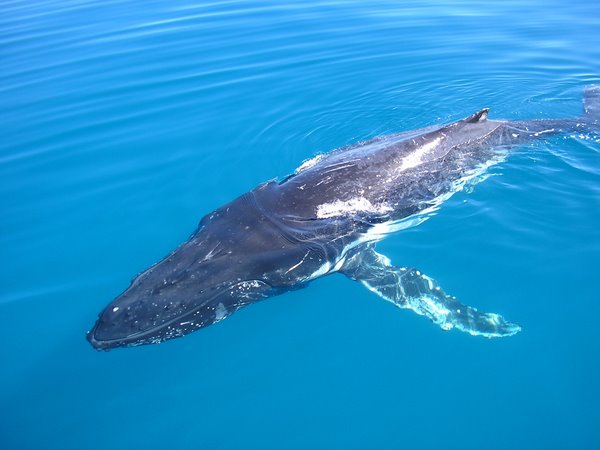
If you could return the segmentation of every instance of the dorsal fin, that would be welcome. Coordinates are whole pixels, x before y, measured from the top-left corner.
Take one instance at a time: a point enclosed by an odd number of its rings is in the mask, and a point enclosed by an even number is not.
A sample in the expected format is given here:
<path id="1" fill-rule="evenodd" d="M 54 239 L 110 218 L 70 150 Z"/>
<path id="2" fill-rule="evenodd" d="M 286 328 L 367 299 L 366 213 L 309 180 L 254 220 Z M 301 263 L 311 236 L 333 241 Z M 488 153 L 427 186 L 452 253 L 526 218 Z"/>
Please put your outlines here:
<path id="1" fill-rule="evenodd" d="M 463 118 L 463 122 L 470 123 L 475 123 L 482 122 L 486 121 L 488 116 L 489 108 L 485 108 L 471 115 L 464 119 Z"/>

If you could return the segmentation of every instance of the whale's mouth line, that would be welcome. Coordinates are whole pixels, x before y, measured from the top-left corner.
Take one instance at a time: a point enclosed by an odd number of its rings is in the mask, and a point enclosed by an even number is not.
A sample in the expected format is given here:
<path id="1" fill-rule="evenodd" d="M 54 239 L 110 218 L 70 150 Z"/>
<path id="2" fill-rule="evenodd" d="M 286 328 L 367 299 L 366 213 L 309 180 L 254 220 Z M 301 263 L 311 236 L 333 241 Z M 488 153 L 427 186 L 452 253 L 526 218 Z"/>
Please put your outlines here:
<path id="1" fill-rule="evenodd" d="M 111 339 L 97 339 L 95 336 L 95 331 L 97 327 L 97 323 L 88 334 L 88 339 L 93 345 L 98 344 L 99 348 L 110 346 L 112 344 L 126 345 L 145 337 L 154 332 L 169 326 L 175 322 L 182 319 L 198 310 L 202 306 L 199 306 L 183 315 L 177 316 L 167 322 L 164 323 L 152 328 L 134 333 L 123 337 Z"/>
<path id="2" fill-rule="evenodd" d="M 158 331 L 173 324 L 173 323 L 193 314 L 208 303 L 218 297 L 223 292 L 217 292 L 215 294 L 200 305 L 182 315 L 178 315 L 170 320 L 152 328 L 134 333 L 123 337 L 111 339 L 95 339 L 95 331 L 98 325 L 98 321 L 88 333 L 88 339 L 95 347 L 95 344 L 99 344 L 99 348 L 115 343 L 122 344 L 128 344 L 146 336 L 153 332 Z"/>
<path id="3" fill-rule="evenodd" d="M 111 344 L 119 344 L 116 346 L 125 346 L 141 339 L 142 339 L 152 333 L 163 329 L 170 326 L 174 323 L 186 318 L 196 313 L 199 309 L 203 307 L 228 291 L 247 281 L 243 281 L 241 282 L 232 284 L 225 290 L 220 290 L 207 299 L 201 304 L 181 315 L 179 315 L 159 325 L 149 329 L 133 333 L 123 337 L 111 339 L 96 339 L 95 332 L 99 322 L 97 322 L 92 329 L 88 332 L 87 337 L 90 343 L 95 347 L 101 349 L 106 349 L 111 348 Z M 272 286 L 261 280 L 260 282 L 272 288 Z M 138 345 L 146 343 L 142 341 Z"/>

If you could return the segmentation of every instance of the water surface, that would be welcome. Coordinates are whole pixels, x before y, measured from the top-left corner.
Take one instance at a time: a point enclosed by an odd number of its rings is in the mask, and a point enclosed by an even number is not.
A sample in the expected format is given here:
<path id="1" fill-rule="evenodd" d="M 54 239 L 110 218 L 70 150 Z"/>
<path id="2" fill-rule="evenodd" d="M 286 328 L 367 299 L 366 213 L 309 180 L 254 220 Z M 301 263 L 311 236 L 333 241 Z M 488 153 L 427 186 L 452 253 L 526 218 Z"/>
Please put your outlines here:
<path id="1" fill-rule="evenodd" d="M 598 278 L 600 266 L 600 137 L 587 134 L 557 137 L 519 149 L 471 192 L 458 193 L 428 222 L 390 238 L 377 247 L 399 265 L 418 267 L 463 301 L 521 324 L 524 331 L 511 339 L 489 340 L 443 331 L 414 314 L 399 310 L 338 274 L 317 281 L 308 288 L 246 308 L 220 324 L 162 345 L 95 353 L 84 338 L 100 310 L 140 272 L 187 238 L 203 215 L 266 180 L 284 176 L 316 153 L 384 134 L 455 120 L 489 106 L 491 118 L 559 117 L 580 115 L 582 87 L 600 81 L 600 6 L 595 0 L 555 1 L 342 2 L 16 1 L 0 3 L 0 197 L 0 254 L 2 262 L 0 290 L 0 447 L 8 449 L 176 449 L 599 448 L 600 355 Z"/>

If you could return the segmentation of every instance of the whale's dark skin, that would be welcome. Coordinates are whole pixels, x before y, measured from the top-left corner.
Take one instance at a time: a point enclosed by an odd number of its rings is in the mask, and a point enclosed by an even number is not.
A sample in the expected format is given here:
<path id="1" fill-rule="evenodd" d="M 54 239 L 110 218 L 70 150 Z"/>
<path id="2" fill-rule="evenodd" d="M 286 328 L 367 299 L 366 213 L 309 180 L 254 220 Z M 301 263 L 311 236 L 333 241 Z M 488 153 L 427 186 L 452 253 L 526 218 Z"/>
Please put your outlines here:
<path id="1" fill-rule="evenodd" d="M 488 166 L 500 161 L 516 146 L 557 133 L 598 131 L 600 115 L 600 86 L 590 86 L 584 93 L 584 115 L 575 119 L 514 121 L 488 120 L 488 110 L 484 109 L 458 122 L 382 137 L 320 155 L 307 162 L 284 181 L 268 181 L 204 217 L 197 230 L 188 240 L 164 259 L 137 276 L 126 290 L 104 309 L 87 337 L 94 348 L 106 350 L 117 347 L 156 343 L 186 334 L 221 320 L 243 306 L 307 285 L 312 280 L 338 271 L 361 282 L 371 290 L 400 307 L 410 309 L 429 318 L 445 329 L 457 328 L 475 335 L 495 337 L 512 335 L 521 329 L 496 314 L 487 314 L 462 304 L 442 291 L 433 280 L 414 269 L 393 267 L 386 258 L 374 251 L 374 244 L 388 233 L 422 220 L 446 198 Z"/>

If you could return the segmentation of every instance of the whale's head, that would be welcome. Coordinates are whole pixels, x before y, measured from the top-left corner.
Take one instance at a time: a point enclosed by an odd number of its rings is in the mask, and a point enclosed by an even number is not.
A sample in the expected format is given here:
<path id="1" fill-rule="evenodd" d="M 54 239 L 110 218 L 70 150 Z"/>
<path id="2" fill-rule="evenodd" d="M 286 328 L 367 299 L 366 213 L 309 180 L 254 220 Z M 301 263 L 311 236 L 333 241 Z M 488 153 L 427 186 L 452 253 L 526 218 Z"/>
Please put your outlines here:
<path id="1" fill-rule="evenodd" d="M 157 343 L 186 334 L 221 320 L 243 306 L 273 295 L 274 290 L 264 281 L 253 276 L 251 269 L 257 264 L 242 264 L 234 252 L 225 250 L 221 242 L 213 243 L 201 235 L 196 235 L 168 256 L 133 279 L 129 287 L 101 312 L 95 325 L 87 334 L 87 339 L 97 350 L 109 350 L 113 348 Z"/>

